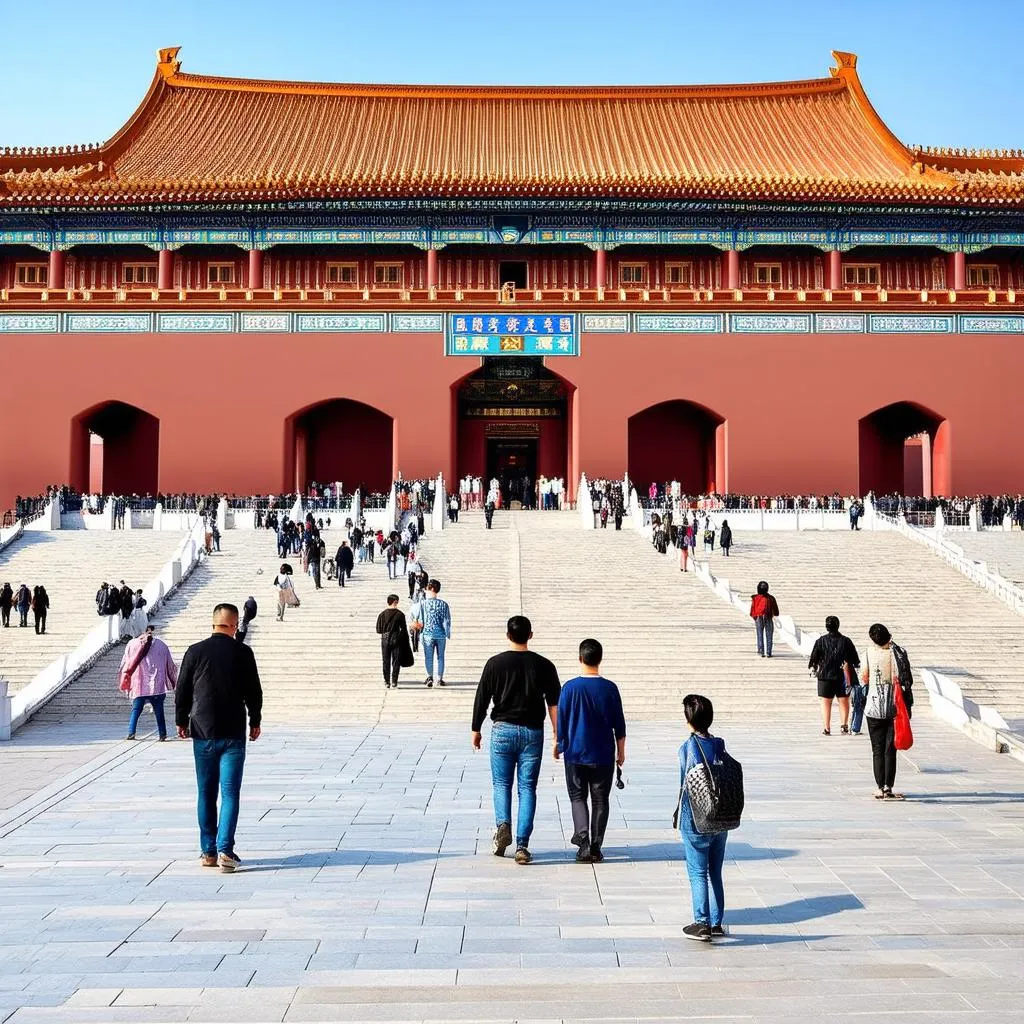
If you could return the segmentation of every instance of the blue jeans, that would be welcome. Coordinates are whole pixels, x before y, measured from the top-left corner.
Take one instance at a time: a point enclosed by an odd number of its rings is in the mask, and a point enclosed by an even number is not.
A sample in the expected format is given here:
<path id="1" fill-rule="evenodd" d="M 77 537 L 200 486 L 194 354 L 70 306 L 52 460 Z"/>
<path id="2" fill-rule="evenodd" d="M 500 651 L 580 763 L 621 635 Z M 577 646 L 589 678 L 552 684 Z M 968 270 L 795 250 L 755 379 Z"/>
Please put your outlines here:
<path id="1" fill-rule="evenodd" d="M 437 660 L 437 679 L 444 679 L 446 637 L 437 638 L 424 636 L 422 639 L 427 676 L 434 679 L 434 656 L 436 650 Z"/>
<path id="2" fill-rule="evenodd" d="M 757 653 L 772 656 L 772 650 L 774 626 L 774 621 L 771 615 L 755 617 L 755 624 L 757 644 Z"/>
<path id="3" fill-rule="evenodd" d="M 862 727 L 867 698 L 867 686 L 856 682 L 850 689 L 850 696 L 852 704 L 852 709 L 851 731 L 855 733 L 859 733 Z"/>
<path id="4" fill-rule="evenodd" d="M 128 734 L 134 736 L 137 728 L 138 722 L 144 707 L 147 702 L 151 704 L 153 708 L 159 736 L 165 739 L 167 735 L 167 731 L 164 712 L 165 694 L 151 696 L 141 696 L 133 699 L 128 728 Z"/>
<path id="5" fill-rule="evenodd" d="M 198 787 L 198 817 L 202 853 L 209 856 L 218 853 L 234 853 L 235 834 L 239 813 L 239 800 L 246 749 L 245 739 L 193 739 L 193 749 Z M 221 803 L 219 819 L 217 805 L 218 787 L 220 792 Z"/>
<path id="6" fill-rule="evenodd" d="M 688 807 L 684 806 L 681 811 L 681 822 L 680 831 L 684 844 L 686 864 L 691 888 L 694 922 L 714 927 L 722 924 L 725 904 L 722 874 L 728 832 L 724 832 L 708 835 L 701 834 L 693 828 L 692 816 Z"/>
<path id="7" fill-rule="evenodd" d="M 518 815 L 515 833 L 517 847 L 527 847 L 532 834 L 536 807 L 536 792 L 543 753 L 543 729 L 535 729 L 496 721 L 492 728 L 490 754 L 494 808 L 496 825 L 511 824 L 512 786 L 514 774 L 518 784 Z"/>

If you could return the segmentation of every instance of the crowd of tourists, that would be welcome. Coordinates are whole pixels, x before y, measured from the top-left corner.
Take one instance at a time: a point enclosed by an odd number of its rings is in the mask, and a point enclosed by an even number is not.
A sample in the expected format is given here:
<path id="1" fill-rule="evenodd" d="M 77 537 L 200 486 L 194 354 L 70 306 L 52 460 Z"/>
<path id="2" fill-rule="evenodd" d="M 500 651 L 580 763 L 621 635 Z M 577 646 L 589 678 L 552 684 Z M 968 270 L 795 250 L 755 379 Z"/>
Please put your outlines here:
<path id="1" fill-rule="evenodd" d="M 129 640 L 141 636 L 146 630 L 148 623 L 147 602 L 141 588 L 133 588 L 122 579 L 117 585 L 102 582 L 94 597 L 98 616 L 118 616 L 120 620 L 120 635 L 123 640 Z"/>
<path id="2" fill-rule="evenodd" d="M 8 581 L 0 589 L 0 626 L 5 629 L 10 627 L 12 611 L 18 614 L 18 627 L 27 628 L 29 612 L 33 615 L 35 634 L 40 635 L 46 633 L 47 618 L 50 602 L 45 586 L 39 585 L 32 587 L 22 582 L 15 590 Z"/>

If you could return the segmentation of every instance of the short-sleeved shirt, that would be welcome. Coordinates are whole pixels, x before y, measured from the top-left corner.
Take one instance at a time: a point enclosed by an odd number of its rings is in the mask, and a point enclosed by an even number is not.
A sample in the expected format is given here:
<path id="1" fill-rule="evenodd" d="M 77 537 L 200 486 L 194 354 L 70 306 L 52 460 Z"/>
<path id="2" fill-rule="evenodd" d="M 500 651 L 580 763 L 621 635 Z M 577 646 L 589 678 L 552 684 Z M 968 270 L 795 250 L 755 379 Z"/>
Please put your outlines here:
<path id="1" fill-rule="evenodd" d="M 479 731 L 493 701 L 492 720 L 537 729 L 542 728 L 549 707 L 557 707 L 561 689 L 556 668 L 551 661 L 532 651 L 509 650 L 490 658 L 483 668 L 475 699 L 472 725 L 473 731 Z"/>

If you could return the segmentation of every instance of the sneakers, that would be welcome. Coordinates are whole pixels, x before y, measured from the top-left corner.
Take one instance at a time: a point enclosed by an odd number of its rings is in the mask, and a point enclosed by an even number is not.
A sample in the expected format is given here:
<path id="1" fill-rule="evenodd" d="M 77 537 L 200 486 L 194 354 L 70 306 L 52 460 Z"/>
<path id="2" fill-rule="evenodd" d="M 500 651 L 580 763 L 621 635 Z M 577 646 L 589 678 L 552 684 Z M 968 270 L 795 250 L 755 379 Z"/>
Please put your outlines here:
<path id="1" fill-rule="evenodd" d="M 497 828 L 494 834 L 492 848 L 494 855 L 499 857 L 503 857 L 506 850 L 512 843 L 513 839 L 509 823 L 502 823 Z"/>
<path id="2" fill-rule="evenodd" d="M 433 684 L 433 680 L 432 677 L 427 677 L 425 680 L 425 686 L 428 688 L 432 688 Z"/>
<path id="3" fill-rule="evenodd" d="M 686 938 L 696 941 L 711 943 L 712 938 L 712 930 L 707 924 L 693 923 L 683 928 L 683 933 Z"/>
<path id="4" fill-rule="evenodd" d="M 240 859 L 232 853 L 222 852 L 219 855 L 219 865 L 222 873 L 233 873 L 241 864 Z"/>
<path id="5" fill-rule="evenodd" d="M 712 938 L 718 938 L 727 937 L 728 933 L 723 925 L 717 925 L 710 928 Z"/>
<path id="6" fill-rule="evenodd" d="M 201 866 L 207 868 L 214 868 L 218 866 L 218 858 L 216 854 L 203 854 L 201 857 Z"/>
<path id="7" fill-rule="evenodd" d="M 526 865 L 530 864 L 533 858 L 528 849 L 524 846 L 520 846 L 516 851 L 514 860 L 519 865 Z"/>
<path id="8" fill-rule="evenodd" d="M 443 679 L 439 679 L 438 682 L 438 686 L 441 687 L 445 687 L 446 685 L 445 681 Z"/>
<path id="9" fill-rule="evenodd" d="M 131 733 L 126 736 L 126 740 L 128 741 L 132 741 L 136 740 L 136 735 L 135 733 Z"/>

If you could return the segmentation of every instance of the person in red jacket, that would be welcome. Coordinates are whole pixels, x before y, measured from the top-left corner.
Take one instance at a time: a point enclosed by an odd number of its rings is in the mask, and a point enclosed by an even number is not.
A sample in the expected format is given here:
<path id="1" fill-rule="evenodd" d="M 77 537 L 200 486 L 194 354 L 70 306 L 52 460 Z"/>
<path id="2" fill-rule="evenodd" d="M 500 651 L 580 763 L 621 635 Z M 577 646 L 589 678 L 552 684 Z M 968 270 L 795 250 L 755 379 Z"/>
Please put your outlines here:
<path id="1" fill-rule="evenodd" d="M 757 652 L 759 656 L 771 658 L 774 627 L 774 618 L 780 615 L 779 607 L 775 598 L 769 591 L 769 584 L 762 580 L 757 584 L 756 593 L 752 595 L 750 614 L 755 624 L 757 644 Z"/>

